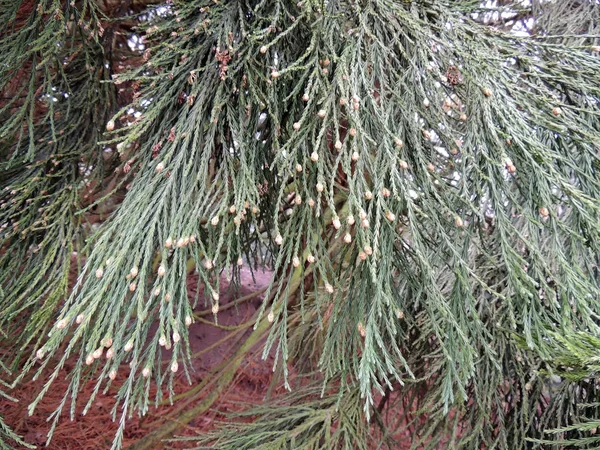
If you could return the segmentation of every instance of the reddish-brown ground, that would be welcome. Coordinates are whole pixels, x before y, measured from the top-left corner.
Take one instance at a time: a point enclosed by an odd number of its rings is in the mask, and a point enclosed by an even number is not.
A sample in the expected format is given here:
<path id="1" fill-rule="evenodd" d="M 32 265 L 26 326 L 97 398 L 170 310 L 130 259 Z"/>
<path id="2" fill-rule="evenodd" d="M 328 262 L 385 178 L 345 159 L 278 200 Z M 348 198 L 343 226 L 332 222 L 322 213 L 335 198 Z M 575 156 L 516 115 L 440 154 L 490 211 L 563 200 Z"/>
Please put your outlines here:
<path id="1" fill-rule="evenodd" d="M 271 377 L 273 363 L 272 359 L 262 360 L 260 345 L 255 352 L 249 354 L 240 367 L 233 382 L 208 412 L 196 418 L 177 433 L 181 435 L 191 435 L 213 429 L 216 420 L 224 418 L 224 413 L 243 409 L 242 404 L 260 403 L 264 399 Z M 109 449 L 118 425 L 111 420 L 111 410 L 114 404 L 114 389 L 105 395 L 99 395 L 87 415 L 81 416 L 81 409 L 73 422 L 65 414 L 57 427 L 48 449 L 65 450 L 92 450 Z M 6 422 L 29 443 L 40 446 L 44 446 L 50 425 L 47 418 L 61 401 L 66 387 L 66 381 L 56 381 L 31 417 L 27 415 L 27 406 L 42 386 L 42 381 L 29 381 L 20 385 L 9 393 L 20 401 L 16 403 L 4 399 L 0 399 L 0 415 L 4 417 Z M 216 344 L 231 332 L 210 325 L 212 314 L 205 314 L 206 322 L 196 322 L 190 327 L 189 338 L 194 360 L 195 371 L 192 375 L 192 386 L 201 381 L 209 371 L 229 356 L 233 339 Z M 144 418 L 135 417 L 129 420 L 125 432 L 125 448 L 169 420 L 168 414 L 179 404 L 175 402 L 174 406 L 166 405 L 151 409 Z M 221 297 L 222 309 L 218 315 L 220 325 L 233 326 L 249 321 L 263 298 L 260 296 L 227 309 L 227 305 L 233 301 L 233 293 L 227 291 L 228 284 L 223 279 L 222 292 L 229 292 Z M 241 291 L 236 294 L 237 299 L 267 286 L 271 273 L 254 273 L 254 279 L 248 270 L 242 270 Z M 174 386 L 177 394 L 185 392 L 191 388 L 182 372 Z M 85 399 L 94 388 L 95 380 L 90 380 L 83 388 L 79 398 Z M 186 448 L 183 444 L 164 444 L 159 448 Z M 190 279 L 190 296 L 194 295 L 196 280 Z M 204 304 L 198 306 L 197 312 L 204 311 Z M 121 377 L 125 378 L 127 371 L 123 369 Z"/>
<path id="2" fill-rule="evenodd" d="M 48 447 L 44 447 L 51 424 L 47 420 L 62 400 L 67 384 L 66 380 L 57 380 L 41 402 L 32 416 L 28 416 L 27 407 L 43 386 L 44 380 L 23 382 L 9 394 L 18 399 L 18 404 L 0 397 L 0 414 L 11 427 L 29 443 L 53 450 L 109 450 L 118 425 L 111 420 L 111 411 L 114 405 L 114 394 L 129 372 L 125 366 L 119 373 L 113 388 L 106 394 L 99 394 L 87 414 L 83 416 L 81 411 L 94 387 L 96 379 L 92 379 L 85 383 L 79 395 L 79 406 L 75 420 L 71 421 L 68 416 L 68 404 Z M 187 424 L 179 427 L 175 436 L 191 436 L 215 430 L 218 422 L 226 419 L 226 414 L 244 409 L 249 405 L 256 405 L 264 401 L 270 387 L 273 365 L 273 357 L 263 360 L 261 356 L 263 347 L 261 342 L 245 358 L 231 383 L 206 413 L 199 415 Z M 189 327 L 189 336 L 194 368 L 191 386 L 181 369 L 174 385 L 175 393 L 182 394 L 202 382 L 212 370 L 229 357 L 251 331 L 252 327 L 236 333 L 214 326 L 210 304 L 206 308 L 202 302 L 195 310 L 200 319 Z M 261 304 L 263 291 L 270 281 L 272 274 L 268 272 L 251 273 L 246 269 L 242 269 L 240 290 L 234 294 L 228 288 L 228 284 L 223 278 L 221 284 L 221 309 L 218 315 L 219 326 L 232 327 L 251 321 L 254 314 Z M 185 406 L 185 398 L 171 405 L 167 404 L 151 409 L 145 417 L 135 416 L 127 422 L 124 438 L 124 448 L 129 447 L 178 415 L 199 403 L 205 397 L 199 396 Z M 385 407 L 384 419 L 386 423 L 396 429 L 397 450 L 410 447 L 412 430 L 405 429 L 401 424 L 406 424 L 406 417 L 398 414 L 399 408 L 405 411 L 415 409 L 414 405 L 405 405 L 401 403 L 390 408 Z M 183 449 L 193 447 L 194 442 L 162 442 L 156 449 Z M 197 279 L 192 276 L 188 283 L 190 300 L 195 297 Z M 395 401 L 398 392 L 392 392 L 387 399 L 388 406 Z M 235 301 L 256 292 L 261 294 L 247 300 Z M 283 392 L 282 386 L 278 386 L 271 394 Z M 381 397 L 377 396 L 376 404 L 381 403 Z M 210 385 L 204 394 L 212 391 Z M 70 371 L 67 363 L 65 374 Z M 155 398 L 153 391 L 149 398 Z"/>

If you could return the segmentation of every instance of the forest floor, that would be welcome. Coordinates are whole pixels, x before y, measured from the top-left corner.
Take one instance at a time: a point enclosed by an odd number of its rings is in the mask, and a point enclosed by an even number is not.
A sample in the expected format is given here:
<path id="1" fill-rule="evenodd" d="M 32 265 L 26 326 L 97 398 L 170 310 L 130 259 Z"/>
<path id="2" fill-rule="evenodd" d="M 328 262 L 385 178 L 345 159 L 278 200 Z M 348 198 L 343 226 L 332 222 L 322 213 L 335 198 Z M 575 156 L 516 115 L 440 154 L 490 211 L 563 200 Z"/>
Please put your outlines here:
<path id="1" fill-rule="evenodd" d="M 173 384 L 175 398 L 172 404 L 167 399 L 157 407 L 152 403 L 144 417 L 136 415 L 127 420 L 123 441 L 123 449 L 137 450 L 142 440 L 159 428 L 179 421 L 178 417 L 200 404 L 216 389 L 209 377 L 225 361 L 229 360 L 251 333 L 255 322 L 255 314 L 262 304 L 264 291 L 273 276 L 272 272 L 252 272 L 244 267 L 236 290 L 231 289 L 225 277 L 221 277 L 220 309 L 216 325 L 210 304 L 204 305 L 202 290 L 194 312 L 197 319 L 189 328 L 189 340 L 193 366 L 188 379 L 181 365 Z M 42 388 L 45 380 L 26 380 L 18 384 L 17 389 L 7 391 L 19 403 L 0 397 L 0 415 L 11 428 L 24 438 L 27 443 L 50 450 L 109 450 L 116 433 L 121 411 L 117 410 L 117 421 L 112 421 L 112 411 L 115 404 L 115 395 L 129 373 L 129 366 L 123 363 L 114 382 L 106 393 L 101 389 L 85 416 L 81 413 L 97 383 L 96 377 L 82 381 L 74 421 L 69 418 L 71 404 L 67 402 L 49 445 L 45 445 L 52 422 L 47 420 L 64 398 L 69 379 L 57 379 L 37 407 L 32 416 L 28 415 L 27 408 Z M 228 415 L 257 405 L 285 391 L 281 379 L 273 376 L 274 359 L 272 354 L 262 359 L 264 340 L 258 342 L 252 350 L 246 353 L 232 380 L 206 412 L 197 415 L 188 423 L 180 423 L 172 437 L 191 437 L 215 431 L 219 424 L 229 420 Z M 411 447 L 411 433 L 396 420 L 403 416 L 397 408 L 413 410 L 411 405 L 395 405 L 385 411 L 384 422 L 398 426 L 393 450 L 399 450 Z M 163 441 L 159 445 L 143 446 L 144 450 L 190 449 L 199 445 L 193 441 Z M 197 276 L 191 275 L 188 279 L 188 295 L 192 303 L 196 297 Z M 291 384 L 296 378 L 291 363 L 288 367 Z M 74 365 L 74 361 L 68 361 L 64 368 L 66 375 Z M 166 367 L 170 360 L 170 352 L 164 351 L 163 358 Z M 388 405 L 393 402 L 398 392 L 389 392 Z M 153 382 L 149 398 L 155 399 L 156 387 Z M 193 391 L 196 386 L 204 386 L 199 395 Z M 10 349 L 0 349 L 8 360 Z M 378 393 L 376 404 L 383 400 Z M 373 439 L 373 448 L 380 448 Z M 165 388 L 163 398 L 168 395 Z"/>
<path id="2" fill-rule="evenodd" d="M 200 300 L 195 312 L 203 319 L 192 324 L 189 329 L 190 349 L 193 356 L 194 371 L 190 372 L 191 386 L 182 369 L 177 375 L 174 388 L 176 394 L 182 394 L 202 381 L 217 365 L 230 356 L 234 342 L 250 334 L 252 326 L 230 330 L 251 320 L 262 300 L 261 294 L 248 301 L 238 302 L 234 300 L 262 290 L 269 284 L 272 274 L 268 272 L 250 273 L 249 269 L 242 269 L 240 290 L 234 294 L 223 277 L 221 289 L 221 310 L 218 315 L 218 326 L 215 326 L 210 305 L 204 306 Z M 111 388 L 105 395 L 100 392 L 85 417 L 80 413 L 97 382 L 94 378 L 84 383 L 80 395 L 75 420 L 71 421 L 68 416 L 70 405 L 66 407 L 47 450 L 92 450 L 109 449 L 119 424 L 110 419 L 117 387 L 127 377 L 128 367 L 124 366 Z M 243 409 L 246 405 L 261 403 L 267 394 L 273 371 L 273 358 L 261 359 L 262 345 L 257 345 L 255 349 L 247 355 L 236 374 L 234 380 L 209 410 L 181 428 L 177 435 L 188 436 L 213 430 L 217 422 L 226 418 L 226 414 Z M 0 413 L 8 424 L 29 443 L 43 448 L 51 425 L 47 420 L 62 399 L 69 380 L 62 379 L 55 382 L 32 416 L 27 415 L 27 407 L 43 385 L 43 380 L 25 382 L 9 393 L 20 402 L 16 403 L 0 398 Z M 179 405 L 185 398 L 170 404 L 150 408 L 148 414 L 141 418 L 136 415 L 127 421 L 124 438 L 124 448 L 129 447 L 152 431 L 171 420 L 170 414 L 175 410 L 179 411 Z M 167 442 L 156 447 L 161 449 L 194 447 L 194 442 Z M 198 280 L 191 276 L 188 284 L 190 298 L 194 298 Z"/>

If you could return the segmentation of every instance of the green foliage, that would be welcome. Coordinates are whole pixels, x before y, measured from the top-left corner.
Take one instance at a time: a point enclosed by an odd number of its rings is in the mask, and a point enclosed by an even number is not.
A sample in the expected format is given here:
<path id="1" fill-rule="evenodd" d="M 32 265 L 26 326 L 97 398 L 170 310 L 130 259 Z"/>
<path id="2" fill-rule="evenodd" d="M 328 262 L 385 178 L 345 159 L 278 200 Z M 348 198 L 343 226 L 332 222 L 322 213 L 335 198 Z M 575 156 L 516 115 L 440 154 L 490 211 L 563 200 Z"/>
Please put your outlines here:
<path id="1" fill-rule="evenodd" d="M 14 445 L 17 444 L 23 448 L 35 448 L 35 447 L 23 441 L 23 439 L 13 431 L 7 425 L 2 417 L 0 417 L 0 449 L 5 450 L 12 450 Z M 4 381 L 0 381 L 1 386 L 0 391 L 0 397 L 12 401 L 16 402 L 17 400 L 13 398 L 4 391 L 7 390 L 11 387 Z M 0 369 L 4 376 L 10 373 L 4 364 L 0 362 Z"/>
<path id="2" fill-rule="evenodd" d="M 148 411 L 150 383 L 161 385 L 156 402 L 169 395 L 176 368 L 190 369 L 187 329 L 198 301 L 211 305 L 218 320 L 220 275 L 237 282 L 242 263 L 257 271 L 266 265 L 276 273 L 256 321 L 273 322 L 264 353 L 275 350 L 287 385 L 288 361 L 323 384 L 323 399 L 300 387 L 290 406 L 250 411 L 258 420 L 242 427 L 226 426 L 216 441 L 226 448 L 269 448 L 268 439 L 281 439 L 273 448 L 362 448 L 369 432 L 365 420 L 382 420 L 374 399 L 394 394 L 385 406 L 417 407 L 404 423 L 380 424 L 386 439 L 403 426 L 412 433 L 415 448 L 519 448 L 527 438 L 541 445 L 547 428 L 577 434 L 570 421 L 579 401 L 600 402 L 593 378 L 597 367 L 600 236 L 600 109 L 599 4 L 574 0 L 537 4 L 505 1 L 490 9 L 478 1 L 308 0 L 216 1 L 196 0 L 149 8 L 138 21 L 145 48 L 128 69 L 112 75 L 115 30 L 102 33 L 100 3 L 41 1 L 19 24 L 23 3 L 2 6 L 0 20 L 13 26 L 1 34 L 0 50 L 8 63 L 0 68 L 0 90 L 9 91 L 15 100 L 0 104 L 0 153 L 2 160 L 0 284 L 4 289 L 0 326 L 24 331 L 13 345 L 26 353 L 25 374 L 40 360 L 34 376 L 50 373 L 50 379 L 31 406 L 32 411 L 71 357 L 77 361 L 56 419 L 70 398 L 74 407 L 82 376 L 98 378 L 95 394 L 109 386 L 116 370 L 129 370 L 113 412 L 122 425 L 113 447 L 120 447 L 126 417 Z M 113 215 L 94 232 L 86 222 L 90 182 L 101 200 L 129 181 L 129 188 Z M 502 23 L 500 13 L 537 20 L 535 34 L 517 35 Z M 126 176 L 115 177 L 104 170 L 103 146 L 116 149 Z M 204 298 L 188 299 L 187 282 L 193 270 L 204 287 Z M 73 289 L 69 284 L 72 251 L 85 256 Z M 565 377 L 557 391 L 544 375 L 556 373 Z M 172 349 L 171 359 L 163 363 L 162 346 Z M 63 91 L 69 98 L 50 101 Z M 125 98 L 116 112 L 117 94 Z"/>
<path id="3" fill-rule="evenodd" d="M 90 226 L 80 214 L 84 200 L 81 191 L 100 182 L 107 176 L 101 148 L 96 144 L 101 136 L 97 124 L 106 122 L 114 97 L 114 88 L 101 82 L 107 78 L 102 49 L 98 42 L 97 6 L 92 2 L 82 2 L 79 8 L 66 5 L 62 10 L 57 2 L 39 2 L 36 8 L 26 11 L 33 5 L 22 2 L 11 2 L 0 10 L 0 22 L 18 27 L 11 33 L 3 32 L 0 41 L 3 63 L 0 69 L 0 90 L 11 96 L 0 102 L 0 154 L 3 159 L 0 163 L 2 195 L 0 202 L 1 239 L 3 251 L 0 255 L 0 282 L 6 294 L 0 298 L 2 312 L 0 323 L 8 334 L 19 335 L 19 339 L 12 343 L 21 349 L 44 333 L 53 319 L 60 301 L 67 295 L 71 266 L 75 260 L 72 255 L 81 248 Z"/>
<path id="4" fill-rule="evenodd" d="M 362 402 L 358 388 L 346 395 L 339 402 L 336 395 L 321 397 L 318 386 L 305 389 L 301 394 L 291 394 L 285 401 L 268 403 L 250 410 L 239 415 L 240 418 L 258 416 L 257 420 L 241 425 L 229 423 L 223 423 L 224 431 L 216 434 L 182 440 L 197 441 L 202 445 L 209 443 L 220 449 L 254 449 L 258 448 L 279 449 L 314 449 L 329 448 L 352 449 L 365 449 L 369 448 L 366 444 L 369 440 L 369 432 L 367 424 L 362 420 Z"/>

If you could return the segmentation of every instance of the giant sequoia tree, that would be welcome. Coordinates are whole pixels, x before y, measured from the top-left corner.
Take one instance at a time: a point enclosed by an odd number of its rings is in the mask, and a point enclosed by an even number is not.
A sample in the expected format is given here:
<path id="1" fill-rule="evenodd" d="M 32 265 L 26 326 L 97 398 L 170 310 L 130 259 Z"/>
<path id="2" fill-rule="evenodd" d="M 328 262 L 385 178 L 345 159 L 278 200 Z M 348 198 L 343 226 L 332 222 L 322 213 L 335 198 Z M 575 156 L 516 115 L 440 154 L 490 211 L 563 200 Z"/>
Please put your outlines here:
<path id="1" fill-rule="evenodd" d="M 187 331 L 199 306 L 207 305 L 218 323 L 221 277 L 237 283 L 241 267 L 273 270 L 273 279 L 253 320 L 254 330 L 214 374 L 211 394 L 170 425 L 151 433 L 137 448 L 151 448 L 161 439 L 177 435 L 177 426 L 206 411 L 230 382 L 245 353 L 258 343 L 277 358 L 274 380 L 290 389 L 208 434 L 188 441 L 189 447 L 212 445 L 217 448 L 399 448 L 398 430 L 408 430 L 412 448 L 514 449 L 600 446 L 594 430 L 600 423 L 599 353 L 600 349 L 600 4 L 595 0 L 502 1 L 456 0 L 202 0 L 156 2 L 103 0 L 2 0 L 0 6 L 0 318 L 5 391 L 34 376 L 47 380 L 30 406 L 31 412 L 69 365 L 67 387 L 52 419 L 82 411 L 120 374 L 113 415 L 122 424 L 112 446 L 120 449 L 127 418 L 171 396 L 173 380 L 192 371 Z M 78 396 L 83 379 L 98 380 L 92 396 Z M 198 276 L 200 295 L 188 296 L 188 278 Z M 15 445 L 16 436 L 4 425 L 4 447 Z M 158 385 L 158 396 L 149 396 L 151 385 Z"/>

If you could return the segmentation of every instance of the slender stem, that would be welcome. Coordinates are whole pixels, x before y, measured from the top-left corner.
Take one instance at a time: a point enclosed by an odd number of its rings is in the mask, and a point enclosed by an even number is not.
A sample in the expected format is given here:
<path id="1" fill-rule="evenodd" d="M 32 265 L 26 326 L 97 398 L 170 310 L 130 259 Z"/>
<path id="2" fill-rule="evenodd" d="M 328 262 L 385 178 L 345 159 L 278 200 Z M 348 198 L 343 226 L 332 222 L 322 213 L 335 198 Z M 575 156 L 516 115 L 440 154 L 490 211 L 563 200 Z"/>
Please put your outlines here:
<path id="1" fill-rule="evenodd" d="M 262 294 L 266 291 L 266 287 L 251 293 L 232 302 L 226 304 L 219 307 L 219 311 L 223 311 L 229 309 L 238 305 L 242 303 L 250 300 Z M 199 319 L 199 317 L 213 314 L 211 310 L 204 310 L 206 311 L 201 311 L 194 314 L 195 318 Z"/>
<path id="2" fill-rule="evenodd" d="M 206 412 L 214 403 L 229 385 L 247 353 L 262 339 L 269 329 L 270 324 L 267 320 L 263 320 L 228 362 L 227 368 L 221 371 L 217 371 L 216 378 L 208 377 L 205 379 L 212 379 L 213 388 L 207 397 L 191 409 L 177 416 L 177 421 L 173 420 L 166 423 L 151 433 L 127 448 L 131 450 L 143 450 L 156 448 L 161 440 L 169 436 L 176 431 L 182 426 L 187 424 L 196 417 Z"/>

